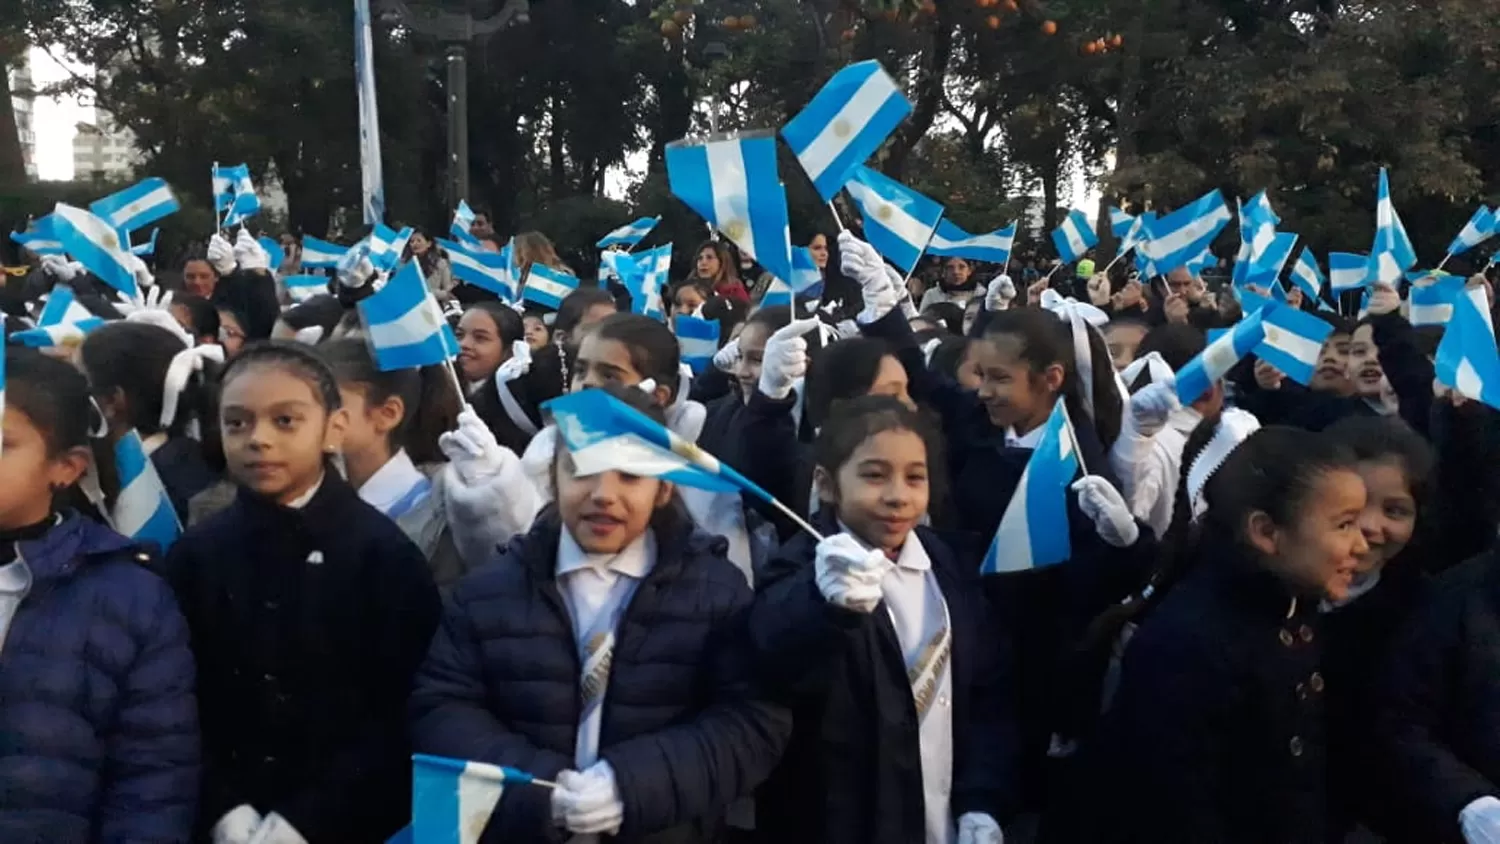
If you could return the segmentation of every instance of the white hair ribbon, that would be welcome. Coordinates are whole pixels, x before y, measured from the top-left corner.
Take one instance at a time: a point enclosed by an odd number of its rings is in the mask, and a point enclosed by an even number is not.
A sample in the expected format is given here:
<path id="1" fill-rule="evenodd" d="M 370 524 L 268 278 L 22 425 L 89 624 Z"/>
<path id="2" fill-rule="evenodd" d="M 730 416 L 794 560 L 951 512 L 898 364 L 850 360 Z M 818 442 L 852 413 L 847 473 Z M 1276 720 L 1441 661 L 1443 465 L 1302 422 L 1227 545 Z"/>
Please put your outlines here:
<path id="1" fill-rule="evenodd" d="M 205 361 L 210 360 L 222 364 L 225 359 L 223 346 L 215 345 L 203 345 L 185 349 L 174 356 L 168 367 L 163 389 L 162 410 L 160 421 L 163 428 L 170 428 L 175 419 L 181 394 L 193 374 L 201 372 Z"/>
<path id="2" fill-rule="evenodd" d="M 1204 490 L 1208 481 L 1238 445 L 1261 427 L 1259 420 L 1249 412 L 1236 408 L 1225 408 L 1212 437 L 1188 468 L 1186 490 L 1192 510 L 1192 517 L 1195 521 L 1207 510 L 1208 504 L 1204 497 Z"/>
<path id="3" fill-rule="evenodd" d="M 312 325 L 297 330 L 294 335 L 294 340 L 299 343 L 306 345 L 313 346 L 317 345 L 323 337 L 324 329 L 322 325 Z"/>
<path id="4" fill-rule="evenodd" d="M 942 338 L 932 338 L 922 345 L 921 349 L 924 356 L 924 363 L 930 367 L 933 356 L 935 352 L 942 344 Z"/>
<path id="5" fill-rule="evenodd" d="M 1063 296 L 1050 288 L 1042 292 L 1040 303 L 1042 307 L 1070 324 L 1073 342 L 1076 369 L 1083 388 L 1085 408 L 1092 422 L 1095 418 L 1093 384 L 1093 361 L 1088 336 L 1091 325 L 1095 330 L 1109 321 L 1108 315 L 1094 305 Z M 1121 401 L 1125 400 L 1129 393 L 1120 387 Z"/>
<path id="6" fill-rule="evenodd" d="M 1175 377 L 1172 369 L 1159 352 L 1153 351 L 1135 360 L 1125 368 L 1122 374 L 1122 378 L 1127 385 L 1134 384 L 1144 370 L 1150 374 L 1150 383 L 1165 383 L 1170 381 Z"/>

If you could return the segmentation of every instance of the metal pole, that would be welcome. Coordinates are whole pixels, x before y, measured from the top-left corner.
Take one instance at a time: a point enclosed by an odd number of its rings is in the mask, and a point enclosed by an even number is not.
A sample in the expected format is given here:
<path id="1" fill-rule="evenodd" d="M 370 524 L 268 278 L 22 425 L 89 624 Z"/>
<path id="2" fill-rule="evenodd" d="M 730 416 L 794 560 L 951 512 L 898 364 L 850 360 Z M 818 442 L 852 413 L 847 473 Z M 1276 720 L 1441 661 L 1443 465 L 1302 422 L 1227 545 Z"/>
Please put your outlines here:
<path id="1" fill-rule="evenodd" d="M 449 207 L 456 207 L 460 201 L 466 201 L 469 195 L 469 160 L 467 76 L 467 45 L 462 43 L 449 44 L 447 51 L 448 86 L 448 137 L 450 186 Z"/>

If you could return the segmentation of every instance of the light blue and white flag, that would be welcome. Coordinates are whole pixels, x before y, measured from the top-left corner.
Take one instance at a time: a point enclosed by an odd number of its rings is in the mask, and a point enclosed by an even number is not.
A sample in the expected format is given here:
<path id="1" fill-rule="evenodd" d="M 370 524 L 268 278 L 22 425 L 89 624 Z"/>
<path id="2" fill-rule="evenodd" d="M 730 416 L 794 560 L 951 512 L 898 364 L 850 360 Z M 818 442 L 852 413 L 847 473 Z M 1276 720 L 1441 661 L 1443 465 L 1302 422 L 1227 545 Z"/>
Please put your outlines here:
<path id="1" fill-rule="evenodd" d="M 809 298 L 818 298 L 822 296 L 824 280 L 822 272 L 818 267 L 811 251 L 806 247 L 793 247 L 793 271 L 792 278 L 788 280 L 791 291 L 798 297 Z"/>
<path id="2" fill-rule="evenodd" d="M 51 214 L 33 221 L 30 230 L 26 232 L 11 232 L 10 239 L 15 243 L 39 256 L 52 255 L 64 255 L 65 251 L 52 228 Z"/>
<path id="3" fill-rule="evenodd" d="M 863 220 L 865 240 L 878 252 L 903 272 L 911 272 L 925 250 L 946 209 L 941 204 L 874 170 L 861 165 L 854 168 L 846 187 Z"/>
<path id="4" fill-rule="evenodd" d="M 561 270 L 557 270 L 540 263 L 533 262 L 528 273 L 522 296 L 524 301 L 553 309 L 560 308 L 562 301 L 578 288 L 579 282 L 578 278 Z"/>
<path id="5" fill-rule="evenodd" d="M 596 244 L 597 248 L 603 249 L 613 246 L 623 246 L 629 249 L 634 247 L 649 234 L 659 224 L 661 217 L 643 217 L 633 222 L 616 229 L 608 234 Z"/>
<path id="6" fill-rule="evenodd" d="M 1273 305 L 1261 311 L 1265 339 L 1254 349 L 1257 356 L 1297 382 L 1306 385 L 1310 384 L 1320 356 L 1323 344 L 1333 328 L 1331 324 L 1317 317 L 1288 306 Z"/>
<path id="7" fill-rule="evenodd" d="M 1111 232 L 1115 238 L 1123 238 L 1135 224 L 1137 217 L 1128 213 L 1117 207 L 1110 207 Z M 1121 252 L 1126 251 L 1122 247 Z"/>
<path id="8" fill-rule="evenodd" d="M 1409 309 L 1408 318 L 1413 327 L 1445 325 L 1450 321 L 1456 300 L 1464 293 L 1465 281 L 1462 277 L 1444 274 L 1434 276 L 1429 275 L 1413 283 L 1409 292 Z"/>
<path id="9" fill-rule="evenodd" d="M 760 308 L 783 306 L 791 306 L 795 300 L 790 287 L 787 283 L 772 277 L 759 303 Z"/>
<path id="10" fill-rule="evenodd" d="M 377 221 L 368 237 L 370 259 L 375 268 L 388 272 L 395 269 L 404 256 L 407 244 L 414 231 L 411 227 L 407 227 L 398 232 Z"/>
<path id="11" fill-rule="evenodd" d="M 1459 295 L 1453 301 L 1452 314 L 1434 359 L 1436 381 L 1470 399 L 1482 402 L 1500 410 L 1500 357 L 1497 353 L 1493 328 L 1486 316 L 1487 306 L 1484 289 L 1474 288 L 1477 295 Z"/>
<path id="12" fill-rule="evenodd" d="M 58 284 L 47 297 L 42 311 L 38 315 L 37 324 L 40 328 L 81 322 L 96 316 L 77 300 L 75 292 L 69 285 Z"/>
<path id="13" fill-rule="evenodd" d="M 261 209 L 260 200 L 252 188 L 249 192 L 241 193 L 236 196 L 224 220 L 223 227 L 229 227 L 242 224 L 248 218 L 258 213 Z"/>
<path id="14" fill-rule="evenodd" d="M 1215 256 L 1210 248 L 1205 248 L 1201 253 L 1186 265 L 1187 270 L 1196 278 L 1208 264 L 1215 260 Z"/>
<path id="15" fill-rule="evenodd" d="M 152 177 L 144 180 L 135 185 L 91 203 L 89 210 L 118 230 L 127 234 L 178 211 L 180 204 L 169 186 L 163 179 Z"/>
<path id="16" fill-rule="evenodd" d="M 1119 254 L 1124 254 L 1137 249 L 1150 238 L 1150 226 L 1155 222 L 1155 215 L 1151 212 L 1145 212 L 1139 217 L 1133 219 L 1128 229 L 1120 235 Z"/>
<path id="17" fill-rule="evenodd" d="M 702 143 L 674 142 L 666 147 L 666 165 L 671 191 L 748 256 L 777 278 L 790 278 L 790 238 L 786 193 L 777 173 L 775 134 L 758 132 Z"/>
<path id="18" fill-rule="evenodd" d="M 466 201 L 461 199 L 456 209 L 450 229 L 454 237 L 465 243 L 476 240 L 472 237 L 471 230 L 477 215 L 468 205 Z"/>
<path id="19" fill-rule="evenodd" d="M 1379 176 L 1375 239 L 1369 259 L 1369 274 L 1371 284 L 1378 281 L 1394 285 L 1402 280 L 1404 272 L 1417 263 L 1417 256 L 1399 215 L 1394 208 L 1390 195 L 1387 171 L 1382 167 Z"/>
<path id="20" fill-rule="evenodd" d="M 133 540 L 155 543 L 161 552 L 165 553 L 181 534 L 182 528 L 164 485 L 145 451 L 141 438 L 135 430 L 130 430 L 114 446 L 115 467 L 120 488 L 111 510 L 111 522 L 117 532 Z"/>
<path id="21" fill-rule="evenodd" d="M 455 279 L 494 293 L 507 302 L 516 302 L 515 282 L 510 273 L 508 254 L 472 249 L 456 242 L 439 239 L 435 242 L 447 252 L 451 273 Z"/>
<path id="22" fill-rule="evenodd" d="M 1248 284 L 1248 277 L 1262 252 L 1271 246 L 1280 218 L 1275 213 L 1265 192 L 1261 191 L 1248 202 L 1239 204 L 1240 235 L 1241 243 L 1232 276 L 1233 284 Z"/>
<path id="23" fill-rule="evenodd" d="M 150 236 L 147 241 L 131 246 L 131 251 L 134 256 L 145 258 L 154 256 L 160 231 L 160 228 L 153 228 Z"/>
<path id="24" fill-rule="evenodd" d="M 1032 453 L 1004 513 L 981 566 L 981 574 L 1023 571 L 1060 563 L 1072 557 L 1068 523 L 1068 499 L 1069 489 L 1079 468 L 1077 452 L 1064 400 L 1055 402 L 1040 441 Z"/>
<path id="25" fill-rule="evenodd" d="M 1234 325 L 1227 333 L 1209 343 L 1205 350 L 1185 364 L 1177 374 L 1176 387 L 1180 403 L 1187 405 L 1201 398 L 1241 360 L 1259 346 L 1265 337 L 1263 310 L 1259 310 Z"/>
<path id="26" fill-rule="evenodd" d="M 1335 295 L 1366 286 L 1370 279 L 1371 262 L 1368 256 L 1352 253 L 1333 252 L 1328 255 L 1330 289 Z"/>
<path id="27" fill-rule="evenodd" d="M 302 240 L 301 263 L 303 268 L 333 269 L 337 267 L 340 261 L 349 250 L 349 247 L 333 243 L 310 236 L 304 236 Z"/>
<path id="28" fill-rule="evenodd" d="M 0 345 L 0 417 L 4 416 L 6 385 L 6 352 L 3 345 Z M 3 449 L 0 449 L 0 453 L 3 453 Z"/>
<path id="29" fill-rule="evenodd" d="M 1151 226 L 1148 256 L 1158 274 L 1164 275 L 1177 268 L 1185 266 L 1210 246 L 1217 235 L 1231 221 L 1232 215 L 1218 190 L 1214 190 L 1200 198 L 1153 222 Z"/>
<path id="30" fill-rule="evenodd" d="M 407 262 L 373 294 L 360 301 L 357 306 L 366 327 L 366 337 L 380 370 L 385 371 L 445 363 L 458 354 L 458 343 L 437 302 L 425 285 L 418 262 Z"/>
<path id="31" fill-rule="evenodd" d="M 384 219 L 385 209 L 384 186 L 373 55 L 373 44 L 369 0 L 354 0 L 355 72 L 358 100 L 363 206 L 363 223 L 373 225 Z"/>
<path id="32" fill-rule="evenodd" d="M 65 251 L 103 282 L 129 297 L 134 298 L 139 295 L 133 269 L 134 257 L 129 254 L 128 244 L 122 244 L 117 231 L 104 220 L 88 211 L 59 203 L 51 216 L 53 232 Z"/>
<path id="33" fill-rule="evenodd" d="M 60 284 L 54 287 L 37 319 L 37 328 L 14 332 L 10 337 L 11 342 L 34 348 L 69 347 L 78 345 L 90 331 L 104 324 L 105 320 L 96 316 L 77 301 L 75 293 L 71 287 Z"/>
<path id="34" fill-rule="evenodd" d="M 324 276 L 300 274 L 283 276 L 281 280 L 291 301 L 299 304 L 317 296 L 329 293 L 329 279 Z"/>
<path id="35" fill-rule="evenodd" d="M 227 167 L 215 165 L 212 169 L 212 181 L 216 210 L 221 213 L 228 210 L 234 203 L 236 197 L 243 192 L 254 193 L 254 187 L 248 165 L 243 164 Z"/>
<path id="36" fill-rule="evenodd" d="M 274 275 L 285 261 L 285 253 L 277 239 L 267 236 L 257 237 L 257 242 L 267 253 L 269 260 L 269 269 Z"/>
<path id="37" fill-rule="evenodd" d="M 895 82 L 874 59 L 850 65 L 835 73 L 805 108 L 782 128 L 781 133 L 823 200 L 831 200 L 851 177 L 852 171 L 870 158 L 913 108 Z"/>
<path id="38" fill-rule="evenodd" d="M 1279 280 L 1281 272 L 1290 258 L 1298 240 L 1298 235 L 1291 233 L 1278 233 L 1272 230 L 1270 238 L 1254 255 L 1249 261 L 1244 283 L 1258 285 L 1281 290 L 1284 299 L 1284 293 Z"/>
<path id="39" fill-rule="evenodd" d="M 970 235 L 951 221 L 946 219 L 941 221 L 927 246 L 927 253 L 942 257 L 956 257 L 1005 265 L 1009 262 L 1017 230 L 1017 224 L 1013 222 L 1010 226 L 986 234 Z"/>
<path id="40" fill-rule="evenodd" d="M 1290 275 L 1291 280 L 1303 293 L 1310 300 L 1317 300 L 1321 295 L 1322 289 L 1326 281 L 1313 253 L 1310 247 L 1304 247 L 1292 269 Z"/>
<path id="41" fill-rule="evenodd" d="M 1476 247 L 1492 236 L 1500 232 L 1500 221 L 1493 210 L 1482 204 L 1455 238 L 1448 248 L 1448 255 L 1456 256 Z"/>
<path id="42" fill-rule="evenodd" d="M 634 256 L 637 270 L 633 279 L 621 279 L 632 296 L 632 312 L 660 320 L 665 319 L 665 308 L 663 302 L 663 292 L 668 288 L 672 256 L 672 243 L 667 243 Z"/>
<path id="43" fill-rule="evenodd" d="M 716 320 L 707 320 L 680 313 L 673 320 L 674 332 L 678 339 L 681 352 L 681 360 L 690 367 L 695 374 L 702 373 L 712 364 L 712 359 L 719 349 L 721 334 L 720 322 Z"/>
<path id="44" fill-rule="evenodd" d="M 1065 264 L 1075 262 L 1098 243 L 1098 237 L 1087 215 L 1079 209 L 1073 209 L 1067 215 L 1060 226 L 1052 232 L 1052 239 L 1060 259 Z"/>
<path id="45" fill-rule="evenodd" d="M 412 823 L 403 833 L 412 844 L 477 844 L 507 785 L 526 785 L 535 781 L 531 775 L 515 769 L 478 762 L 419 754 L 412 756 Z"/>

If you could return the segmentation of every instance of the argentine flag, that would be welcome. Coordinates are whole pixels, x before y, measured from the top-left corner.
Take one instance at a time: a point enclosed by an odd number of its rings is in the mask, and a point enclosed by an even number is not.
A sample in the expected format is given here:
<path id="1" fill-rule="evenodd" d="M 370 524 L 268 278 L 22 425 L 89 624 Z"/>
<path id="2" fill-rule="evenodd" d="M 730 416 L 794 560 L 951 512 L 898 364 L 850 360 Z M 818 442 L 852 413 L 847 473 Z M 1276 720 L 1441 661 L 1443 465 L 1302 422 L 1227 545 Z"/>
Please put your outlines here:
<path id="1" fill-rule="evenodd" d="M 1369 261 L 1369 274 L 1371 282 L 1386 282 L 1394 285 L 1402 280 L 1404 272 L 1417 263 L 1415 251 L 1391 199 L 1387 171 L 1382 167 L 1379 177 L 1376 222 L 1376 234 Z"/>
<path id="2" fill-rule="evenodd" d="M 805 247 L 793 247 L 793 277 L 789 283 L 773 278 L 770 285 L 759 303 L 759 307 L 792 306 L 798 297 L 809 298 L 818 298 L 822 295 L 823 277 L 814 260 L 811 251 Z"/>
<path id="3" fill-rule="evenodd" d="M 1493 235 L 1500 231 L 1500 220 L 1487 205 L 1481 205 L 1448 247 L 1448 254 L 1453 257 L 1476 247 Z"/>
<path id="4" fill-rule="evenodd" d="M 1157 217 L 1151 212 L 1145 212 L 1139 218 L 1134 218 L 1129 228 L 1120 236 L 1119 253 L 1122 255 L 1133 250 L 1137 250 L 1150 239 L 1150 227 Z"/>
<path id="5" fill-rule="evenodd" d="M 1243 283 L 1263 286 L 1276 290 L 1282 290 L 1282 300 L 1284 295 L 1279 279 L 1282 270 L 1290 258 L 1298 240 L 1298 235 L 1291 233 L 1278 233 L 1272 230 L 1271 235 L 1262 248 L 1249 260 Z"/>
<path id="6" fill-rule="evenodd" d="M 10 337 L 11 342 L 33 348 L 69 347 L 79 345 L 87 334 L 105 323 L 103 319 L 96 316 L 76 300 L 76 295 L 70 286 L 56 285 L 48 297 L 45 305 L 38 317 L 36 328 L 15 332 Z"/>
<path id="7" fill-rule="evenodd" d="M 986 234 L 970 235 L 949 220 L 942 220 L 927 246 L 927 253 L 942 257 L 957 257 L 1006 265 L 1009 261 L 1017 230 L 1017 224 L 1013 222 L 1010 226 Z"/>
<path id="8" fill-rule="evenodd" d="M 381 145 L 373 54 L 373 42 L 369 0 L 354 0 L 354 41 L 355 75 L 359 121 L 363 222 L 369 226 L 381 221 L 385 214 L 385 201 Z"/>
<path id="9" fill-rule="evenodd" d="M 1290 276 L 1292 281 L 1304 294 L 1310 300 L 1316 300 L 1320 297 L 1325 281 L 1323 274 L 1310 247 L 1304 247 L 1297 261 L 1292 268 Z"/>
<path id="10" fill-rule="evenodd" d="M 414 232 L 409 226 L 398 232 L 377 221 L 368 237 L 369 255 L 374 268 L 388 272 L 394 270 L 404 255 L 407 243 Z"/>
<path id="11" fill-rule="evenodd" d="M 277 239 L 267 236 L 257 237 L 257 242 L 266 252 L 269 258 L 269 269 L 274 275 L 285 261 L 285 253 Z"/>
<path id="12" fill-rule="evenodd" d="M 1487 302 L 1483 287 L 1478 287 L 1456 297 L 1453 302 L 1452 315 L 1436 353 L 1434 367 L 1437 381 L 1466 397 L 1500 410 L 1500 358 L 1497 354 L 1494 332 L 1487 317 Z"/>
<path id="13" fill-rule="evenodd" d="M 155 251 L 160 231 L 160 228 L 153 228 L 149 239 L 143 243 L 131 246 L 131 253 L 139 257 L 150 257 L 154 256 Z"/>
<path id="14" fill-rule="evenodd" d="M 1232 216 L 1219 191 L 1214 190 L 1195 201 L 1153 222 L 1150 231 L 1149 258 L 1157 274 L 1165 275 L 1177 268 L 1185 266 L 1210 246 L 1216 236 L 1228 223 Z"/>
<path id="15" fill-rule="evenodd" d="M 1201 398 L 1241 360 L 1259 346 L 1265 337 L 1263 318 L 1264 310 L 1258 310 L 1209 343 L 1205 350 L 1190 360 L 1178 371 L 1176 381 L 1177 394 L 1182 405 L 1188 405 Z"/>
<path id="16" fill-rule="evenodd" d="M 366 328 L 366 337 L 381 371 L 412 368 L 447 362 L 458 353 L 458 343 L 438 304 L 426 287 L 418 262 L 408 262 L 373 294 L 360 301 L 357 306 Z"/>
<path id="17" fill-rule="evenodd" d="M 132 232 L 179 210 L 179 202 L 166 182 L 159 178 L 153 177 L 144 180 L 133 186 L 93 202 L 89 210 L 119 231 L 126 233 Z"/>
<path id="18" fill-rule="evenodd" d="M 1452 316 L 1455 302 L 1464 293 L 1465 281 L 1462 277 L 1443 274 L 1434 277 L 1430 276 L 1414 282 L 1409 290 L 1409 322 L 1416 327 L 1448 324 Z"/>
<path id="19" fill-rule="evenodd" d="M 1371 277 L 1371 260 L 1368 256 L 1352 253 L 1333 252 L 1329 254 L 1329 273 L 1330 289 L 1335 295 L 1366 286 Z"/>
<path id="20" fill-rule="evenodd" d="M 1078 209 L 1072 209 L 1062 223 L 1052 234 L 1052 239 L 1060 259 L 1065 264 L 1077 261 L 1091 248 L 1098 244 L 1098 237 L 1086 214 Z"/>
<path id="21" fill-rule="evenodd" d="M 854 168 L 846 187 L 851 198 L 860 211 L 864 224 L 865 239 L 884 257 L 904 272 L 911 272 L 925 250 L 945 210 L 941 204 L 870 168 L 861 165 Z M 790 275 L 776 275 L 785 279 Z"/>
<path id="22" fill-rule="evenodd" d="M 302 242 L 301 263 L 303 268 L 310 268 L 329 269 L 336 268 L 341 260 L 351 247 L 336 244 L 310 236 L 304 236 Z"/>
<path id="23" fill-rule="evenodd" d="M 596 244 L 596 247 L 602 249 L 617 245 L 624 246 L 628 249 L 634 247 L 650 233 L 660 223 L 660 216 L 656 217 L 644 217 L 610 232 Z"/>
<path id="24" fill-rule="evenodd" d="M 161 552 L 166 552 L 181 533 L 182 529 L 170 499 L 156 470 L 146 453 L 141 438 L 135 430 L 130 430 L 114 446 L 115 468 L 121 488 L 111 510 L 111 520 L 116 531 L 132 540 L 155 543 Z"/>
<path id="25" fill-rule="evenodd" d="M 635 256 L 637 271 L 634 282 L 628 279 L 621 279 L 632 296 L 632 311 L 651 318 L 660 320 L 666 318 L 662 297 L 669 284 L 673 245 L 668 243 Z"/>
<path id="26" fill-rule="evenodd" d="M 139 294 L 128 244 L 122 244 L 118 233 L 109 223 L 88 211 L 59 203 L 52 216 L 52 227 L 58 241 L 66 252 L 106 284 L 131 298 L 137 298 Z"/>
<path id="27" fill-rule="evenodd" d="M 412 823 L 390 841 L 414 844 L 477 844 L 507 785 L 527 785 L 535 781 L 531 775 L 515 769 L 485 763 L 418 754 L 412 756 Z"/>
<path id="28" fill-rule="evenodd" d="M 33 221 L 30 230 L 26 232 L 11 232 L 10 239 L 15 243 L 39 256 L 52 255 L 64 255 L 65 251 L 57 238 L 52 226 L 51 214 Z"/>
<path id="29" fill-rule="evenodd" d="M 1239 211 L 1241 246 L 1236 258 L 1232 281 L 1237 284 L 1249 283 L 1248 276 L 1261 253 L 1270 247 L 1281 219 L 1275 213 L 1266 194 L 1263 190 L 1248 202 L 1239 204 Z"/>
<path id="30" fill-rule="evenodd" d="M 254 193 L 254 187 L 247 164 L 228 167 L 213 166 L 212 179 L 216 208 L 221 213 L 229 209 L 233 204 L 237 195 L 245 192 Z"/>
<path id="31" fill-rule="evenodd" d="M 1130 231 L 1137 218 L 1117 207 L 1110 207 L 1111 232 L 1117 238 L 1123 238 L 1126 233 Z M 1122 252 L 1127 251 L 1122 248 Z"/>
<path id="32" fill-rule="evenodd" d="M 516 298 L 514 282 L 510 275 L 508 255 L 481 250 L 472 250 L 457 242 L 437 239 L 436 243 L 447 253 L 453 278 L 494 293 L 507 302 L 514 302 Z"/>
<path id="33" fill-rule="evenodd" d="M 1306 385 L 1310 384 L 1325 340 L 1334 328 L 1331 324 L 1317 317 L 1288 306 L 1273 305 L 1261 310 L 1264 338 L 1254 351 L 1257 356 L 1297 382 Z"/>
<path id="34" fill-rule="evenodd" d="M 1060 399 L 1055 402 L 1041 439 L 1031 456 L 1001 520 L 981 566 L 981 574 L 989 574 L 1023 571 L 1063 562 L 1071 557 L 1068 517 L 1067 496 L 1079 466 L 1065 401 Z"/>
<path id="35" fill-rule="evenodd" d="M 707 320 L 684 314 L 674 317 L 674 332 L 678 339 L 682 362 L 688 365 L 695 374 L 700 374 L 711 365 L 712 359 L 718 350 L 721 333 L 720 321 L 714 320 Z"/>
<path id="36" fill-rule="evenodd" d="M 299 304 L 319 295 L 329 293 L 329 278 L 322 276 L 301 274 L 284 276 L 281 280 L 291 301 Z"/>
<path id="37" fill-rule="evenodd" d="M 524 301 L 556 310 L 561 307 L 562 301 L 578 287 L 579 282 L 578 278 L 563 271 L 557 270 L 540 263 L 533 262 L 527 275 L 523 295 Z"/>
<path id="38" fill-rule="evenodd" d="M 667 145 L 665 155 L 670 191 L 772 275 L 784 279 L 791 277 L 790 240 L 786 193 L 778 177 L 775 135 L 758 132 L 694 145 L 681 141 Z"/>
<path id="39" fill-rule="evenodd" d="M 781 133 L 823 200 L 831 200 L 851 177 L 852 172 L 871 157 L 913 108 L 894 81 L 874 59 L 847 66 L 834 74 L 807 106 L 781 129 Z"/>

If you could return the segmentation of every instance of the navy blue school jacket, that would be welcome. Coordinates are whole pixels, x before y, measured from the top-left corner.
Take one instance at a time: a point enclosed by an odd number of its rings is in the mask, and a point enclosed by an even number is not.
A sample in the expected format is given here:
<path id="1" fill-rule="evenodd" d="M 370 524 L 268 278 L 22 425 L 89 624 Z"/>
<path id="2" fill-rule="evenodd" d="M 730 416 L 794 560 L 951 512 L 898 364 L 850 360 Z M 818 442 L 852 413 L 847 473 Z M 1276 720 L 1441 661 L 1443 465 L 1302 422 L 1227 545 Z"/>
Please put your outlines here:
<path id="1" fill-rule="evenodd" d="M 755 684 L 745 621 L 752 595 L 742 573 L 727 560 L 725 540 L 696 531 L 684 515 L 657 532 L 658 552 L 654 567 L 635 592 L 620 620 L 602 723 L 599 757 L 612 766 L 624 807 L 624 822 L 615 841 L 651 844 L 696 844 L 721 840 L 726 809 L 737 797 L 749 795 L 774 767 L 792 726 L 787 710 L 766 700 Z M 579 686 L 581 666 L 571 620 L 554 575 L 561 525 L 551 507 L 527 535 L 514 538 L 490 564 L 460 580 L 447 600 L 443 621 L 418 674 L 409 705 L 415 751 L 515 767 L 549 780 L 573 764 L 581 708 Z M 569 836 L 551 820 L 549 792 L 543 788 L 507 788 L 486 829 L 481 842 L 561 842 Z"/>
<path id="2" fill-rule="evenodd" d="M 168 585 L 143 565 L 149 557 L 129 540 L 88 519 L 72 513 L 40 538 L 18 544 L 18 557 L 29 569 L 32 583 L 4 636 L 3 667 L 0 671 L 0 841 L 87 844 L 95 842 L 186 842 L 191 834 L 199 787 L 200 742 L 194 692 L 194 669 L 187 628 Z"/>
<path id="3" fill-rule="evenodd" d="M 220 477 L 203 458 L 202 445 L 193 438 L 184 437 L 171 437 L 151 454 L 151 462 L 161 479 L 180 521 L 185 526 L 188 522 L 188 502 L 197 494 L 219 482 Z"/>
<path id="4" fill-rule="evenodd" d="M 794 731 L 786 755 L 767 784 L 757 794 L 757 839 L 771 844 L 921 844 L 926 836 L 918 725 L 902 650 L 883 604 L 866 616 L 829 604 L 815 584 L 815 539 L 801 534 L 783 546 L 766 569 L 751 617 L 751 632 L 759 668 L 779 699 L 793 709 Z M 954 774 L 951 808 L 954 819 L 968 812 L 986 812 L 1004 825 L 1018 804 L 1018 751 L 1008 644 L 988 612 L 972 563 L 961 563 L 935 533 L 920 527 L 914 536 L 922 542 L 949 607 L 953 633 L 952 672 Z M 823 514 L 819 530 L 837 532 L 831 515 Z"/>
<path id="5" fill-rule="evenodd" d="M 165 565 L 191 629 L 198 670 L 205 771 L 199 820 L 200 836 L 228 811 L 242 804 L 283 815 L 311 844 L 383 842 L 410 818 L 410 751 L 406 731 L 405 706 L 413 674 L 427 648 L 440 615 L 440 600 L 424 555 L 391 520 L 361 500 L 347 483 L 330 471 L 313 497 L 301 510 L 289 509 L 242 489 L 228 508 L 187 531 L 172 547 Z"/>

